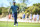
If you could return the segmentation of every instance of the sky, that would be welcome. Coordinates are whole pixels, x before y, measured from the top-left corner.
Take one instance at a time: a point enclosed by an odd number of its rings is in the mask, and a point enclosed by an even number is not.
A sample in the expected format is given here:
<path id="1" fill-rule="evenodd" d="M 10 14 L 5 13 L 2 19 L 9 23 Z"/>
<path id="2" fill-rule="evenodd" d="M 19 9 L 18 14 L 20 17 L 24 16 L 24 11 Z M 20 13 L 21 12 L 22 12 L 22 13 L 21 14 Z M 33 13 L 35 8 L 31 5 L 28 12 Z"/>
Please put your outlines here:
<path id="1" fill-rule="evenodd" d="M 6 0 L 0 0 L 0 7 L 6 7 L 10 6 L 9 2 Z"/>
<path id="2" fill-rule="evenodd" d="M 40 3 L 40 0 L 29 0 L 27 4 L 27 6 L 32 6 L 33 4 Z"/>
<path id="3" fill-rule="evenodd" d="M 25 0 L 25 4 L 26 3 L 28 7 L 31 6 L 36 3 L 40 3 L 40 0 L 29 0 L 26 2 Z M 22 0 L 15 0 L 16 3 L 22 3 L 24 1 Z M 10 0 L 10 1 L 11 1 L 12 0 Z"/>
<path id="4" fill-rule="evenodd" d="M 13 0 L 0 0 L 0 7 L 3 5 L 5 7 L 10 5 L 10 1 L 12 5 Z M 28 2 L 25 1 L 25 2 L 27 5 L 27 7 L 31 6 L 36 3 L 40 3 L 40 0 L 28 0 Z M 15 0 L 16 3 L 22 3 L 24 1 L 20 0 Z"/>

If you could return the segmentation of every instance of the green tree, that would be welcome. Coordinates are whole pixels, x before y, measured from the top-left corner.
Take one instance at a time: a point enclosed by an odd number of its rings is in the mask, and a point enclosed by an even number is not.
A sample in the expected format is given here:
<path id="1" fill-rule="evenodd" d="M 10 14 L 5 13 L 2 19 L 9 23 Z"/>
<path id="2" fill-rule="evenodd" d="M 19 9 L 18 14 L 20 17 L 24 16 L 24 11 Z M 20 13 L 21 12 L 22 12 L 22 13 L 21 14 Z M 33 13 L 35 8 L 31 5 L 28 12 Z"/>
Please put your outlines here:
<path id="1" fill-rule="evenodd" d="M 12 0 L 14 1 L 16 0 Z"/>

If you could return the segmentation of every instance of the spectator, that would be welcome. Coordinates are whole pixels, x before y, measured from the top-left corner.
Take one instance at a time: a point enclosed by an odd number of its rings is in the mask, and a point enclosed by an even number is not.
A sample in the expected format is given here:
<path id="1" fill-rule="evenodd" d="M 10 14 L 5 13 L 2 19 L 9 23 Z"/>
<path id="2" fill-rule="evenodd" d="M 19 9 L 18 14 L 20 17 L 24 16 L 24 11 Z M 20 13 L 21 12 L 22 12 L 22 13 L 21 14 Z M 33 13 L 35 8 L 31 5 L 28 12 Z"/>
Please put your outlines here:
<path id="1" fill-rule="evenodd" d="M 30 14 L 30 19 L 32 23 L 32 14 Z"/>
<path id="2" fill-rule="evenodd" d="M 25 14 L 23 10 L 22 20 L 23 19 L 25 19 Z"/>
<path id="3" fill-rule="evenodd" d="M 29 20 L 29 14 L 27 12 L 27 20 Z"/>
<path id="4" fill-rule="evenodd" d="M 38 22 L 39 22 L 39 16 L 38 13 L 36 17 Z"/>
<path id="5" fill-rule="evenodd" d="M 36 15 L 34 13 L 33 18 L 33 20 L 36 21 Z"/>

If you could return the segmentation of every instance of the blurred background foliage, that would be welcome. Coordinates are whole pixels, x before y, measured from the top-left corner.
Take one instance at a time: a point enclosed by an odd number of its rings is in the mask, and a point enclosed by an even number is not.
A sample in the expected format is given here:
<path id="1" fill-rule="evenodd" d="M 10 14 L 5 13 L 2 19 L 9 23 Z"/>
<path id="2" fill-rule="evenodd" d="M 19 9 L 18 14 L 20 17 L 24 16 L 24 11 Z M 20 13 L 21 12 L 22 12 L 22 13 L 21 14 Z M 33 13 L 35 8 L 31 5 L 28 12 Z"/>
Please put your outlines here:
<path id="1" fill-rule="evenodd" d="M 25 9 L 25 13 L 30 13 L 35 14 L 33 13 L 38 14 L 36 13 L 40 14 L 40 3 L 35 3 L 37 4 L 32 4 L 34 5 L 26 8 L 28 9 Z"/>
<path id="2" fill-rule="evenodd" d="M 23 0 L 23 2 L 21 3 L 16 3 L 17 6 L 19 6 L 19 11 L 16 12 L 21 13 L 22 13 L 23 10 L 25 14 L 27 13 L 31 14 L 29 13 L 35 14 L 33 13 L 37 14 L 37 12 L 40 16 L 40 3 L 33 4 L 33 6 L 31 6 L 27 7 L 27 4 L 24 2 L 28 0 Z M 2 13 L 3 16 L 8 15 L 8 11 L 9 7 L 5 8 L 6 7 L 0 7 L 0 16 Z M 11 13 L 12 15 L 12 11 L 11 9 Z M 11 2 L 10 5 L 11 7 Z M 12 0 L 14 1 L 16 0 Z"/>
<path id="3" fill-rule="evenodd" d="M 31 14 L 29 13 L 35 14 L 33 13 L 38 14 L 36 13 L 40 14 L 40 3 L 33 4 L 33 6 L 27 7 L 28 6 L 24 3 L 22 3 L 18 4 L 20 3 L 15 4 L 19 6 L 19 13 L 23 11 L 26 13 L 27 13 Z M 10 8 L 6 7 L 8 8 L 2 7 L 0 9 L 0 14 L 3 13 L 8 13 L 8 9 Z M 12 11 L 11 12 L 12 14 Z"/>

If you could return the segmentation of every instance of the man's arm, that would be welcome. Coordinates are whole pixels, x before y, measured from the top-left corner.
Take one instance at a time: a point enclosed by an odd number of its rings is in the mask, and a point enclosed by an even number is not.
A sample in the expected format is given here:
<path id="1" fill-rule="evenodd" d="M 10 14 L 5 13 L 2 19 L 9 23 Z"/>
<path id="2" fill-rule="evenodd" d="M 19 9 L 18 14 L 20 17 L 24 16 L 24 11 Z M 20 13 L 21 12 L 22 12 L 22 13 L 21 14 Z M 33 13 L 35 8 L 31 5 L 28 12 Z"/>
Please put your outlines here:
<path id="1" fill-rule="evenodd" d="M 18 10 L 18 14 L 19 12 L 19 6 L 17 10 Z"/>
<path id="2" fill-rule="evenodd" d="M 18 9 L 16 10 L 19 10 L 19 6 Z"/>
<path id="3" fill-rule="evenodd" d="M 10 11 L 12 8 L 12 6 L 11 6 L 8 11 L 9 14 L 10 12 Z"/>

